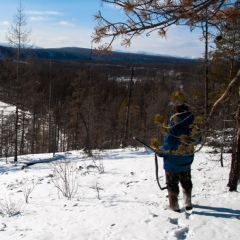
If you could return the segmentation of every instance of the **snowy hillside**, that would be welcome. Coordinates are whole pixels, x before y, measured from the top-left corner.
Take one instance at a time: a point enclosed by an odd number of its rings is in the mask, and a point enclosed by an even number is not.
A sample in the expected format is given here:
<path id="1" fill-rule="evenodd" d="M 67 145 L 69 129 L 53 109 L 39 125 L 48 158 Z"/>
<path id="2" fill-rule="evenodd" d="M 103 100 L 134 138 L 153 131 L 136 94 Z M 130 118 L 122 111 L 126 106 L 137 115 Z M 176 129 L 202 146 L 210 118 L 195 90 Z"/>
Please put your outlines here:
<path id="1" fill-rule="evenodd" d="M 3 112 L 4 115 L 12 114 L 15 113 L 16 109 L 16 106 L 11 105 L 3 102 L 1 100 L 0 103 L 0 111 Z"/>
<path id="2" fill-rule="evenodd" d="M 194 210 L 187 212 L 182 208 L 180 213 L 164 210 L 164 206 L 168 203 L 167 192 L 159 189 L 156 182 L 155 175 L 154 154 L 143 148 L 135 149 L 129 148 L 95 152 L 95 160 L 87 158 L 82 151 L 73 151 L 69 153 L 60 153 L 54 158 L 59 160 L 51 163 L 38 163 L 22 169 L 26 162 L 45 160 L 52 160 L 52 154 L 47 154 L 20 156 L 17 164 L 7 163 L 5 158 L 0 159 L 0 240 L 16 240 L 20 239 L 29 240 L 37 239 L 43 240 L 147 240 L 187 239 L 192 240 L 220 240 L 224 239 L 235 240 L 240 237 L 240 210 L 239 206 L 240 198 L 239 192 L 229 192 L 227 186 L 231 156 L 231 154 L 224 154 L 224 167 L 220 167 L 219 156 L 210 154 L 206 147 L 197 153 L 192 167 L 193 183 L 193 198 Z M 58 191 L 56 186 L 61 186 L 60 179 L 54 178 L 54 173 L 58 168 L 60 159 L 65 159 L 74 165 L 68 165 L 68 169 L 72 171 L 69 177 L 70 188 L 74 190 L 69 200 Z M 165 186 L 164 175 L 162 168 L 162 159 L 159 157 L 159 176 L 161 185 Z M 180 191 L 179 201 L 181 206 L 182 195 Z M 15 210 L 10 217 L 10 209 Z M 24 203 L 27 197 L 28 204 Z"/>

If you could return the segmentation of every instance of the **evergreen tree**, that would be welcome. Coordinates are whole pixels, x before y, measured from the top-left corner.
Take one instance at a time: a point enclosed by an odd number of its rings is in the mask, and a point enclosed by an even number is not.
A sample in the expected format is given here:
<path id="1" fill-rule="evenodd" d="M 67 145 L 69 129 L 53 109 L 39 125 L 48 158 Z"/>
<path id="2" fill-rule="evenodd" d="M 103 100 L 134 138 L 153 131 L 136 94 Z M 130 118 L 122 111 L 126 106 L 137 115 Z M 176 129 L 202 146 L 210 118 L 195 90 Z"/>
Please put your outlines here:
<path id="1" fill-rule="evenodd" d="M 16 13 L 13 17 L 13 23 L 8 31 L 9 32 L 5 35 L 8 41 L 13 47 L 17 49 L 17 63 L 16 80 L 14 85 L 15 85 L 17 95 L 15 101 L 16 106 L 15 131 L 15 150 L 14 161 L 17 161 L 18 147 L 18 136 L 19 128 L 18 130 L 19 122 L 19 110 L 20 104 L 22 107 L 22 103 L 20 99 L 21 98 L 20 94 L 23 90 L 21 79 L 23 74 L 22 69 L 23 71 L 23 67 L 21 65 L 21 52 L 24 47 L 30 42 L 30 32 L 31 32 L 27 27 L 27 20 L 26 16 L 23 12 L 24 9 L 20 1 L 20 3 Z"/>

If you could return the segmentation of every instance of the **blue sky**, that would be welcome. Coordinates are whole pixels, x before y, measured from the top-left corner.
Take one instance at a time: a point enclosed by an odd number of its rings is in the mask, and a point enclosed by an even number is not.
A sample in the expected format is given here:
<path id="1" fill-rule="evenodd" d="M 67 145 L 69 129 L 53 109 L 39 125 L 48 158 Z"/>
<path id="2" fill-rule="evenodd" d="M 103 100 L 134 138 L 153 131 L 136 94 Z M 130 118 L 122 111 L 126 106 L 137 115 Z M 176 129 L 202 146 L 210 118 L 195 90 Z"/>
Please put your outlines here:
<path id="1" fill-rule="evenodd" d="M 91 48 L 91 36 L 97 23 L 93 21 L 93 15 L 100 11 L 111 20 L 118 20 L 123 16 L 119 10 L 110 6 L 105 5 L 102 7 L 99 0 L 21 0 L 24 7 L 24 13 L 26 14 L 28 21 L 27 27 L 31 28 L 31 42 L 36 46 L 47 48 L 70 47 L 78 47 Z M 171 27 L 168 31 L 167 39 L 162 39 L 153 33 L 148 38 L 144 35 L 133 40 L 130 48 L 121 47 L 120 39 L 113 44 L 113 50 L 117 51 L 140 52 L 186 57 L 202 57 L 204 50 L 204 42 L 199 40 L 201 36 L 201 31 L 195 31 L 191 32 L 187 27 Z M 10 26 L 13 22 L 13 16 L 17 11 L 20 0 L 0 0 L 0 7 L 1 11 L 0 18 L 0 43 L 7 43 L 6 34 Z"/>

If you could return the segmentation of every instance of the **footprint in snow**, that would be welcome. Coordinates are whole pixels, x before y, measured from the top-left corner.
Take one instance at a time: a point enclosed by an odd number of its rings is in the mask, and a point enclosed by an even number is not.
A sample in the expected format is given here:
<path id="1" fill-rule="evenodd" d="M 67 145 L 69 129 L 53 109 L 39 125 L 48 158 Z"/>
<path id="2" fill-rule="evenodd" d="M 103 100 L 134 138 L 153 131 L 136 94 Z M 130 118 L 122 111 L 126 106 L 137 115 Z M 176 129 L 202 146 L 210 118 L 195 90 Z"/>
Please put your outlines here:
<path id="1" fill-rule="evenodd" d="M 7 225 L 5 223 L 1 223 L 0 227 L 0 231 L 5 231 L 7 227 Z"/>
<path id="2" fill-rule="evenodd" d="M 159 216 L 153 213 L 150 213 L 147 220 L 143 221 L 146 223 L 149 223 L 152 219 L 157 217 Z"/>
<path id="3" fill-rule="evenodd" d="M 185 227 L 183 227 L 174 231 L 174 238 L 175 236 L 178 240 L 179 239 L 183 240 L 187 238 L 188 230 L 189 232 L 189 227 L 187 226 Z"/>
<path id="4" fill-rule="evenodd" d="M 171 224 L 178 225 L 178 218 L 170 218 L 168 219 Z"/>

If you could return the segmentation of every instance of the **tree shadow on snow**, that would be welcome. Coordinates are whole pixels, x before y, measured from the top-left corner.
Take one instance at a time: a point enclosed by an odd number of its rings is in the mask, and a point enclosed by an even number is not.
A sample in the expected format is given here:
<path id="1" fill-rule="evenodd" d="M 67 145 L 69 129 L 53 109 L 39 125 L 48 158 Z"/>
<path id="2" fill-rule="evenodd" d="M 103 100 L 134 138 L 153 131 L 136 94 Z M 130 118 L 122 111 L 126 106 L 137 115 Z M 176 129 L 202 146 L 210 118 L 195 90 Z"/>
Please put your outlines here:
<path id="1" fill-rule="evenodd" d="M 220 218 L 235 218 L 240 219 L 240 210 L 236 210 L 228 208 L 218 207 L 203 206 L 199 205 L 195 205 L 194 208 L 195 211 L 194 212 L 195 215 L 199 215 L 215 217 Z M 197 211 L 197 209 L 201 209 L 201 211 Z"/>

